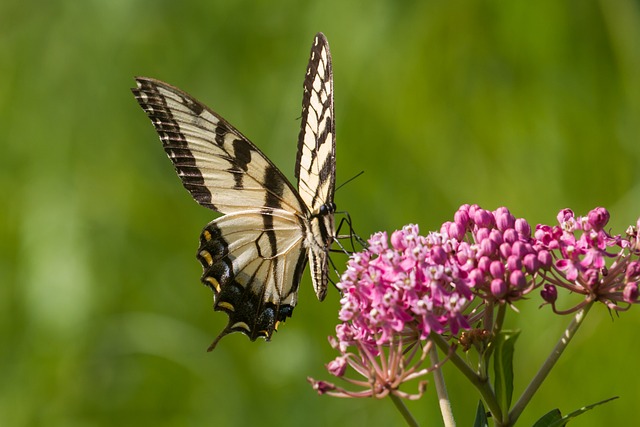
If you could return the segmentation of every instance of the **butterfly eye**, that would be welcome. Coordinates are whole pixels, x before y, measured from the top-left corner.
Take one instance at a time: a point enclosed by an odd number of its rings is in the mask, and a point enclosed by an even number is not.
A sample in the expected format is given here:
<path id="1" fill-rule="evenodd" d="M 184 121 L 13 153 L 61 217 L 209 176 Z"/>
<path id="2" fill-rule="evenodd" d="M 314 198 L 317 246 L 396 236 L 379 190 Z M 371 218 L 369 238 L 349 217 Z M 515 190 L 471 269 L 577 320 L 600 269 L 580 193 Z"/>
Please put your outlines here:
<path id="1" fill-rule="evenodd" d="M 336 204 L 332 202 L 328 204 L 321 205 L 319 209 L 319 215 L 327 215 L 327 214 L 335 212 L 336 208 Z"/>

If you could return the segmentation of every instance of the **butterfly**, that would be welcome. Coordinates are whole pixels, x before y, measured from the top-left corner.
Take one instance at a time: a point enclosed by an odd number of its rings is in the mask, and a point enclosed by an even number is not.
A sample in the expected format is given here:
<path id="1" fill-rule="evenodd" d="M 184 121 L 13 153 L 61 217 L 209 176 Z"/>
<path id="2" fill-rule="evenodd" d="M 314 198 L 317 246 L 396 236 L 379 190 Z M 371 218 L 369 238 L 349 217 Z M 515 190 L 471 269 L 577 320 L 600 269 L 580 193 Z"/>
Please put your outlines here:
<path id="1" fill-rule="evenodd" d="M 321 32 L 314 37 L 304 82 L 301 122 L 295 170 L 298 186 L 297 191 L 279 169 L 247 138 L 222 117 L 182 90 L 161 81 L 145 77 L 136 77 L 137 86 L 132 91 L 137 101 L 149 117 L 183 185 L 200 205 L 224 214 L 205 226 L 201 234 L 197 257 L 203 267 L 202 282 L 213 290 L 214 310 L 226 312 L 229 322 L 208 348 L 210 352 L 224 336 L 233 332 L 241 332 L 253 341 L 259 337 L 269 340 L 279 324 L 291 316 L 297 301 L 298 287 L 307 262 L 310 266 L 313 286 L 318 300 L 325 299 L 328 281 L 329 251 L 336 235 L 334 222 L 335 162 L 335 137 L 332 65 L 328 42 Z"/>

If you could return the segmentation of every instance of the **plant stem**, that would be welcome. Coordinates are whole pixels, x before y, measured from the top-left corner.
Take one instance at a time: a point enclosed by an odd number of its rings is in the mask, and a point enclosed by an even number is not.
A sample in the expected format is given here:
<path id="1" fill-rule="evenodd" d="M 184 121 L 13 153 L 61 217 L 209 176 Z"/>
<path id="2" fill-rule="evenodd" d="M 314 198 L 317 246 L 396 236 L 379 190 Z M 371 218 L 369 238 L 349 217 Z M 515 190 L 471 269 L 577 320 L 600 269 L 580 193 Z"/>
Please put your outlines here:
<path id="1" fill-rule="evenodd" d="M 502 411 L 496 399 L 495 394 L 488 381 L 486 378 L 484 380 L 468 366 L 466 362 L 455 352 L 451 353 L 449 344 L 438 334 L 432 332 L 430 336 L 436 345 L 444 352 L 449 352 L 449 359 L 460 371 L 475 387 L 481 395 L 483 400 L 495 419 L 498 420 L 502 419 Z"/>
<path id="2" fill-rule="evenodd" d="M 578 311 L 569 325 L 566 329 L 546 360 L 525 390 L 517 402 L 513 407 L 509 415 L 509 425 L 513 425 L 517 420 L 529 402 L 551 370 L 576 333 L 594 302 L 591 302 L 579 311 Z"/>
<path id="3" fill-rule="evenodd" d="M 491 357 L 495 349 L 495 337 L 499 334 L 502 329 L 506 313 L 507 308 L 506 304 L 499 305 L 498 312 L 494 323 L 492 318 L 491 329 L 488 324 L 485 324 L 485 329 L 490 330 L 492 339 L 490 343 L 484 354 L 483 361 L 484 372 L 480 372 L 483 378 L 488 378 L 487 372 Z"/>
<path id="4" fill-rule="evenodd" d="M 419 427 L 417 422 L 406 406 L 401 398 L 391 393 L 389 396 L 396 407 L 402 415 L 407 423 L 411 427 Z"/>
<path id="5" fill-rule="evenodd" d="M 437 395 L 438 395 L 439 403 L 442 416 L 445 427 L 455 427 L 455 422 L 452 411 L 451 406 L 442 372 L 441 367 L 437 367 L 433 372 Z M 432 366 L 438 366 L 439 360 L 436 346 L 432 345 L 429 351 Z"/>

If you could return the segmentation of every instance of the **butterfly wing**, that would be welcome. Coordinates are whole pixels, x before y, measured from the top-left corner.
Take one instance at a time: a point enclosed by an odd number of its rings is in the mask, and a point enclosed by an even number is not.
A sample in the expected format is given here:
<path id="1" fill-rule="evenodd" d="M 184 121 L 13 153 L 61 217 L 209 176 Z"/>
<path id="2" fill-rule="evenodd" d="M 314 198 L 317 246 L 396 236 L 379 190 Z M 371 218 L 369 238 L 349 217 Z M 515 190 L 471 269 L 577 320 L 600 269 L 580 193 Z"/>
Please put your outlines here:
<path id="1" fill-rule="evenodd" d="M 151 120 L 184 186 L 198 203 L 213 210 L 227 214 L 211 222 L 202 232 L 198 257 L 203 265 L 202 282 L 211 287 L 214 293 L 214 309 L 226 312 L 229 316 L 229 323 L 213 343 L 210 349 L 226 334 L 236 331 L 244 333 L 252 340 L 260 336 L 269 339 L 278 323 L 290 316 L 297 299 L 297 291 L 300 277 L 306 263 L 306 237 L 308 233 L 310 215 L 306 206 L 286 178 L 260 150 L 225 120 L 186 93 L 161 81 L 138 76 L 134 95 Z"/>
<path id="2" fill-rule="evenodd" d="M 258 207 L 281 208 L 304 215 L 306 208 L 289 182 L 273 163 L 250 141 L 223 118 L 186 93 L 166 83 L 146 77 L 136 77 L 137 87 L 132 90 L 138 102 L 150 118 L 184 186 L 198 203 L 213 210 L 225 214 Z"/>
<path id="3" fill-rule="evenodd" d="M 280 209 L 260 209 L 243 211 L 222 216 L 206 226 L 201 235 L 198 257 L 203 266 L 202 281 L 213 289 L 215 297 L 214 309 L 226 312 L 229 317 L 228 325 L 210 346 L 210 351 L 224 335 L 235 331 L 245 333 L 252 341 L 259 337 L 264 337 L 268 340 L 280 322 L 290 316 L 297 302 L 298 285 L 306 264 L 306 250 L 303 244 L 303 235 L 300 230 L 299 218 L 287 211 Z"/>
<path id="4" fill-rule="evenodd" d="M 335 132 L 333 100 L 333 79 L 331 57 L 327 40 L 322 33 L 318 33 L 315 37 L 304 83 L 303 106 L 300 131 L 298 141 L 298 148 L 295 174 L 298 181 L 298 193 L 311 212 L 317 214 L 323 205 L 329 205 L 333 203 L 335 184 Z"/>
<path id="5" fill-rule="evenodd" d="M 334 219 L 335 163 L 335 132 L 333 98 L 333 79 L 331 57 L 327 39 L 321 32 L 315 36 L 304 82 L 303 106 L 301 125 L 298 141 L 298 148 L 295 174 L 298 179 L 298 193 L 311 213 L 309 243 L 309 260 L 314 288 L 318 297 L 321 301 L 326 293 L 328 278 L 328 254 L 335 235 Z"/>

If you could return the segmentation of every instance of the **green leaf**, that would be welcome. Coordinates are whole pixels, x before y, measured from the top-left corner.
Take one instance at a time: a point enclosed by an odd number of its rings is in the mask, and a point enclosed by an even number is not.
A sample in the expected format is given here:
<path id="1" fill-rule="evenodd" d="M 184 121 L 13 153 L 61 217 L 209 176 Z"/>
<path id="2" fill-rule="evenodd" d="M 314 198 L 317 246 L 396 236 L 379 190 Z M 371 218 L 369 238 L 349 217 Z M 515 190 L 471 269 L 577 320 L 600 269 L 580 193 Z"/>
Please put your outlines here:
<path id="1" fill-rule="evenodd" d="M 568 421 L 592 409 L 597 406 L 607 403 L 618 398 L 618 395 L 613 397 L 609 398 L 602 401 L 585 406 L 563 417 L 563 421 L 564 420 Z M 561 424 L 555 423 L 557 424 L 552 424 L 552 427 L 559 427 L 565 424 Z"/>
<path id="2" fill-rule="evenodd" d="M 557 422 L 562 420 L 562 416 L 559 409 L 554 409 L 549 412 L 539 419 L 532 427 L 549 427 L 553 425 L 565 425 L 563 424 L 556 424 Z"/>
<path id="3" fill-rule="evenodd" d="M 476 417 L 474 422 L 473 427 L 488 427 L 488 421 L 485 408 L 481 400 L 478 403 L 478 405 L 476 413 Z"/>
<path id="4" fill-rule="evenodd" d="M 500 332 L 496 338 L 496 350 L 494 354 L 495 391 L 496 397 L 502 409 L 503 413 L 507 413 L 510 407 L 513 393 L 513 358 L 515 341 L 519 335 L 520 331 L 509 331 L 505 330 Z"/>
<path id="5" fill-rule="evenodd" d="M 585 406 L 563 417 L 562 417 L 559 409 L 555 409 L 546 414 L 535 423 L 533 427 L 560 427 L 564 426 L 572 419 L 598 406 L 618 398 L 618 396 L 615 396 L 608 399 Z"/>

